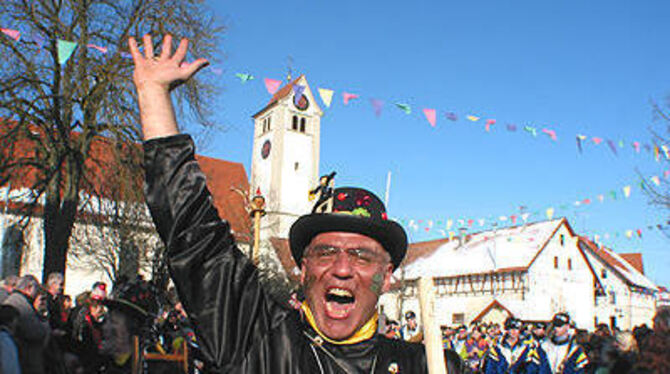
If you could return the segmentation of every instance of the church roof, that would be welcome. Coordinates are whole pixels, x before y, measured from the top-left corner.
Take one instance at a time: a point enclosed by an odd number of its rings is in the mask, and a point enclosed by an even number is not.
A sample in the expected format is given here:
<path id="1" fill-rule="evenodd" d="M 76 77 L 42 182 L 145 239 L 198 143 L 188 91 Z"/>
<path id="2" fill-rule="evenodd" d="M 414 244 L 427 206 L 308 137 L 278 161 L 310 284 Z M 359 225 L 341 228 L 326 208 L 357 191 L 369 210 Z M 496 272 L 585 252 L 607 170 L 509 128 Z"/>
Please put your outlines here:
<path id="1" fill-rule="evenodd" d="M 657 286 L 650 280 L 632 264 L 627 261 L 622 255 L 618 254 L 612 250 L 603 246 L 600 246 L 592 241 L 585 237 L 580 237 L 580 242 L 585 243 L 584 247 L 606 264 L 607 264 L 609 268 L 619 275 L 627 284 L 648 289 L 653 291 L 657 290 Z M 631 257 L 639 258 L 641 267 L 642 259 L 641 254 L 637 253 L 636 256 L 628 256 Z"/>
<path id="2" fill-rule="evenodd" d="M 636 270 L 642 274 L 645 274 L 644 269 L 642 258 L 642 254 L 640 253 L 620 253 L 620 256 L 626 261 L 633 266 Z"/>
<path id="3" fill-rule="evenodd" d="M 254 118 L 264 112 L 269 108 L 273 106 L 277 103 L 282 99 L 292 94 L 293 90 L 293 86 L 298 83 L 299 79 L 304 78 L 304 75 L 300 75 L 299 77 L 293 80 L 282 87 L 276 92 L 273 95 L 266 106 L 252 116 Z"/>
<path id="4" fill-rule="evenodd" d="M 244 168 L 241 163 L 232 162 L 196 155 L 200 165 L 207 178 L 207 184 L 213 197 L 214 203 L 222 218 L 227 220 L 239 241 L 250 242 L 250 224 L 249 217 L 245 209 L 243 197 L 230 188 L 238 188 L 242 191 L 249 192 L 249 185 Z M 82 185 L 83 192 L 95 196 L 99 196 L 110 199 L 116 197 L 124 200 L 123 191 L 112 185 L 118 180 L 111 173 L 116 173 L 114 150 L 114 143 L 105 137 L 96 137 L 91 144 L 90 156 L 85 162 L 85 179 L 90 182 Z M 30 166 L 26 166 L 21 169 L 12 173 L 9 179 L 12 191 L 34 188 L 39 170 Z M 2 147 L 3 154 L 10 159 L 28 158 L 34 154 L 35 145 L 28 138 L 12 139 L 12 146 Z M 30 203 L 25 198 L 19 201 L 13 197 L 9 209 L 22 209 L 25 203 Z M 12 123 L 5 120 L 3 128 L 6 132 Z M 141 144 L 132 144 L 136 151 L 140 149 Z M 144 173 L 136 173 L 134 177 L 141 178 Z M 41 209 L 37 208 L 34 214 L 41 214 Z M 1 201 L 0 206 L 4 206 L 5 202 Z M 72 136 L 80 136 L 77 132 Z"/>
<path id="5" fill-rule="evenodd" d="M 462 244 L 457 240 L 446 241 L 432 252 L 413 261 L 405 267 L 405 278 L 414 279 L 422 276 L 445 277 L 472 274 L 500 273 L 514 271 L 523 271 L 527 270 L 560 226 L 564 224 L 571 230 L 565 218 L 552 220 L 470 234 L 462 240 Z"/>

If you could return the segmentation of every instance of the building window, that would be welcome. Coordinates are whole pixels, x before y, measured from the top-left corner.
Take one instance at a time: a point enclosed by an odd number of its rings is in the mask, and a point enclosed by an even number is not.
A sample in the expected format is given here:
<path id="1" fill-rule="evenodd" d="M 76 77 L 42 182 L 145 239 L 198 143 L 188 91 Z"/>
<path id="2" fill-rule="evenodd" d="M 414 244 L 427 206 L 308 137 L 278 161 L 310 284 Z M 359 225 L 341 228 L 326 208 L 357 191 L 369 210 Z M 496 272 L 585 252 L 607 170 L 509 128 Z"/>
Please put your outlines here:
<path id="1" fill-rule="evenodd" d="M 300 132 L 305 132 L 306 120 L 305 118 L 301 118 L 300 123 Z"/>
<path id="2" fill-rule="evenodd" d="M 563 234 L 562 233 L 559 237 L 560 241 L 560 245 L 563 246 L 564 246 L 565 242 L 565 235 Z"/>
<path id="3" fill-rule="evenodd" d="M 557 269 L 558 269 L 558 258 L 556 255 L 554 258 L 554 268 Z"/>
<path id="4" fill-rule="evenodd" d="M 294 170 L 296 170 L 296 172 L 299 168 L 299 164 L 300 163 L 296 162 L 294 164 Z"/>
<path id="5" fill-rule="evenodd" d="M 292 130 L 298 131 L 298 118 L 297 116 L 293 116 L 292 119 Z"/>
<path id="6" fill-rule="evenodd" d="M 568 269 L 568 270 L 572 270 L 572 263 L 571 259 L 568 259 L 567 265 Z"/>
<path id="7" fill-rule="evenodd" d="M 452 324 L 455 325 L 460 325 L 465 323 L 464 313 L 453 313 L 452 316 Z"/>
<path id="8" fill-rule="evenodd" d="M 10 275 L 14 275 L 18 276 L 20 271 L 21 260 L 25 246 L 25 240 L 22 229 L 18 224 L 14 224 L 6 228 L 5 234 L 2 241 L 0 251 L 2 258 L 2 268 L 0 268 L 0 277 L 4 278 Z"/>
<path id="9" fill-rule="evenodd" d="M 605 269 L 601 269 L 601 278 L 606 279 L 607 277 L 607 270 Z"/>
<path id="10" fill-rule="evenodd" d="M 269 132 L 271 129 L 271 117 L 268 117 L 267 120 L 267 126 Z"/>
<path id="11" fill-rule="evenodd" d="M 610 304 L 615 305 L 616 303 L 616 293 L 613 291 L 609 291 L 610 300 Z"/>

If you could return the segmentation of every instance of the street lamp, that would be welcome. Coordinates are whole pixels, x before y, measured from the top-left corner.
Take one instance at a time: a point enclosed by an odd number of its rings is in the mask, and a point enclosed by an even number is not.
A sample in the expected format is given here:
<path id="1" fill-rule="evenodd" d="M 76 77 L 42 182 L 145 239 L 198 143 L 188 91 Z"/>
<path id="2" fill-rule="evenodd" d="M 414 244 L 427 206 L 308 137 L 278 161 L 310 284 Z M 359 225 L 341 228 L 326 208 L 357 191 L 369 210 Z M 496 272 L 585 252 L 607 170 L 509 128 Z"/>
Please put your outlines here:
<path id="1" fill-rule="evenodd" d="M 254 220 L 254 242 L 252 252 L 252 257 L 254 265 L 258 265 L 259 261 L 259 253 L 260 231 L 260 218 L 266 214 L 265 208 L 265 198 L 261 195 L 260 188 L 258 188 L 255 195 L 251 200 L 251 210 L 250 215 Z"/>

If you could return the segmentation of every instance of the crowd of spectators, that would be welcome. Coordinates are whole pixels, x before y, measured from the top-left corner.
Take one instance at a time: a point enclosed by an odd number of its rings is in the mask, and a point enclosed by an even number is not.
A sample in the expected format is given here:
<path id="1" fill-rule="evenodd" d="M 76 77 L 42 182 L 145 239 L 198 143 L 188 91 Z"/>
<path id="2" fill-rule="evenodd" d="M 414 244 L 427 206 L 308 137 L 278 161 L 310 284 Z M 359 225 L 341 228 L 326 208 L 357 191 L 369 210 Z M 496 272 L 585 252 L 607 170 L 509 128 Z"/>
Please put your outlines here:
<path id="1" fill-rule="evenodd" d="M 133 354 L 132 336 L 137 335 L 143 351 L 168 355 L 186 349 L 187 344 L 196 347 L 194 333 L 188 326 L 188 320 L 178 301 L 157 304 L 155 292 L 141 279 L 130 281 L 124 279 L 117 283 L 109 296 L 107 284 L 103 282 L 95 282 L 90 289 L 76 296 L 73 303 L 71 296 L 64 294 L 64 279 L 62 274 L 53 273 L 48 276 L 46 283 L 42 284 L 32 275 L 6 277 L 0 284 L 0 374 L 62 374 L 129 373 Z M 190 372 L 195 372 L 203 366 L 191 358 Z M 144 367 L 146 373 L 149 364 L 137 361 Z M 129 318 L 117 318 L 126 314 L 131 314 Z"/>
<path id="2" fill-rule="evenodd" d="M 566 313 L 559 313 L 550 321 L 522 321 L 510 317 L 503 323 L 473 323 L 469 325 L 442 326 L 442 342 L 449 373 L 541 373 L 648 374 L 670 374 L 670 307 L 660 307 L 653 321 L 653 329 L 645 325 L 639 326 L 631 331 L 622 330 L 600 323 L 593 332 L 578 328 Z M 403 323 L 386 318 L 382 332 L 387 338 L 422 342 L 423 336 L 412 311 L 405 314 Z"/>

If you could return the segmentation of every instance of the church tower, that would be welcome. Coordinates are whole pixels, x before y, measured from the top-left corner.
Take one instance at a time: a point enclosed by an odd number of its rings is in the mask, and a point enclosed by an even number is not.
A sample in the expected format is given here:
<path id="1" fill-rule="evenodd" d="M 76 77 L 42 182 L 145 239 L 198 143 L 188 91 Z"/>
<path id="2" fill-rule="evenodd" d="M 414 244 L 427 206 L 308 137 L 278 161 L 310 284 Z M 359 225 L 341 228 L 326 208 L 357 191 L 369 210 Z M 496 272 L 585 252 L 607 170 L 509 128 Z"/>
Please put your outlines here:
<path id="1" fill-rule="evenodd" d="M 286 238 L 291 225 L 299 216 L 310 212 L 312 205 L 307 193 L 318 184 L 319 172 L 320 120 L 323 113 L 318 105 L 305 77 L 301 75 L 278 90 L 265 107 L 254 115 L 254 133 L 250 188 L 253 195 L 258 189 L 266 199 L 266 215 L 263 219 L 261 234 L 262 238 L 277 237 Z"/>

